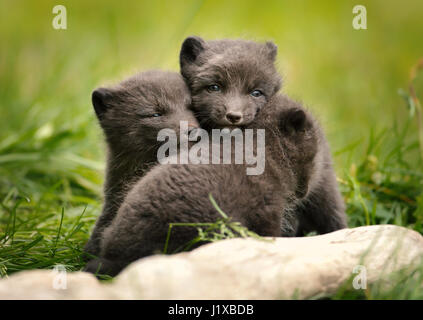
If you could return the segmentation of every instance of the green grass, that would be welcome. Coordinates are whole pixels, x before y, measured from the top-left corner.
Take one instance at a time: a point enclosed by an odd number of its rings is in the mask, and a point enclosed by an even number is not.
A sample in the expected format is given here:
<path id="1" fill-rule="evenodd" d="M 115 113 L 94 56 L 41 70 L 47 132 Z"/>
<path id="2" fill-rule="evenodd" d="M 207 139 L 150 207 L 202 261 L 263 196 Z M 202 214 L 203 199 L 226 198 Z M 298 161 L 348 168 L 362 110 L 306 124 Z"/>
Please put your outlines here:
<path id="1" fill-rule="evenodd" d="M 421 106 L 416 98 L 423 96 L 423 72 L 409 72 L 423 55 L 422 1 L 408 1 L 401 6 L 395 1 L 375 0 L 362 2 L 368 10 L 368 31 L 356 31 L 351 28 L 353 1 L 270 1 L 258 4 L 254 1 L 151 1 L 126 1 L 124 5 L 113 1 L 61 1 L 68 9 L 68 30 L 56 31 L 51 28 L 53 0 L 39 2 L 19 1 L 4 1 L 0 3 L 0 38 L 3 44 L 0 51 L 0 275 L 6 276 L 18 271 L 38 268 L 49 269 L 58 264 L 65 265 L 68 270 L 80 270 L 83 264 L 79 256 L 100 211 L 104 164 L 104 144 L 90 101 L 90 93 L 98 86 L 114 83 L 139 70 L 155 68 L 178 70 L 178 50 L 185 36 L 195 34 L 208 38 L 225 38 L 242 37 L 260 40 L 273 39 L 279 46 L 278 64 L 285 80 L 283 92 L 304 102 L 322 123 L 331 145 L 341 188 L 346 201 L 350 227 L 372 224 L 391 223 L 408 227 L 423 234 L 423 131 Z M 342 290 L 331 298 L 423 298 L 420 287 L 422 268 L 415 271 L 417 280 L 407 277 L 398 282 L 398 286 L 383 292 L 376 283 L 365 292 Z M 218 235 L 214 230 L 201 236 L 211 240 Z"/>
<path id="2" fill-rule="evenodd" d="M 249 230 L 238 222 L 232 220 L 218 205 L 211 194 L 209 194 L 209 199 L 213 206 L 220 215 L 222 217 L 211 223 L 170 223 L 163 251 L 164 254 L 181 252 L 189 250 L 195 246 L 196 244 L 208 242 L 216 242 L 224 239 L 239 238 L 245 238 L 249 237 L 264 241 L 270 241 Z M 176 227 L 194 227 L 197 229 L 198 235 L 190 241 L 178 248 L 173 252 L 168 252 L 168 247 L 171 240 L 171 231 Z"/>

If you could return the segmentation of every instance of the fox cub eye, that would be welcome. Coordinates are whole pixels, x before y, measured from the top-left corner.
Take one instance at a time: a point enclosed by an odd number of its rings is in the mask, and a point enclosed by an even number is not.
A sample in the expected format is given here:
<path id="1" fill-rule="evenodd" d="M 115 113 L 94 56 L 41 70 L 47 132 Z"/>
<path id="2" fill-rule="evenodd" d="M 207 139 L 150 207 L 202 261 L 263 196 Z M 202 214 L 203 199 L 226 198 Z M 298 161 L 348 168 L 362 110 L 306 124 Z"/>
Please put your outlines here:
<path id="1" fill-rule="evenodd" d="M 263 92 L 259 90 L 254 90 L 249 94 L 254 97 L 259 97 L 263 95 Z"/>
<path id="2" fill-rule="evenodd" d="M 153 116 L 151 117 L 159 117 L 163 115 L 159 113 L 155 113 L 151 115 Z"/>
<path id="3" fill-rule="evenodd" d="M 209 85 L 207 88 L 208 91 L 213 92 L 217 92 L 221 91 L 221 90 L 220 86 L 216 84 L 211 84 L 213 85 Z"/>

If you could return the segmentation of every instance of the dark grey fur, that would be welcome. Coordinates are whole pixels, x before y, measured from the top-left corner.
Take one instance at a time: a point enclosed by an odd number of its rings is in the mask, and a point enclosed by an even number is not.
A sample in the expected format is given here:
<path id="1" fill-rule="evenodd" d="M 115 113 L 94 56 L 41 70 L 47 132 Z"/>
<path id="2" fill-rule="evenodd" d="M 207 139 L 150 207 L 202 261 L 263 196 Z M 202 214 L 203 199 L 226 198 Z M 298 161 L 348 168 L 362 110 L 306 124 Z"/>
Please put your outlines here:
<path id="1" fill-rule="evenodd" d="M 151 166 L 157 163 L 157 150 L 161 143 L 157 141 L 157 134 L 161 129 L 169 128 L 179 132 L 180 120 L 188 121 L 190 127 L 198 127 L 198 123 L 193 114 L 188 109 L 191 100 L 188 88 L 179 73 L 159 71 L 148 71 L 136 75 L 122 82 L 117 87 L 96 89 L 92 95 L 93 105 L 106 139 L 108 150 L 106 176 L 104 188 L 104 195 L 105 199 L 103 211 L 97 222 L 90 239 L 84 250 L 91 255 L 98 255 L 100 250 L 99 243 L 101 234 L 105 227 L 109 225 L 117 212 L 131 184 L 144 174 Z M 161 116 L 152 117 L 156 113 Z"/>
<path id="2" fill-rule="evenodd" d="M 323 134 L 314 119 L 298 104 L 281 95 L 276 95 L 269 103 L 246 128 L 259 128 L 266 129 L 266 144 L 264 152 L 266 164 L 264 174 L 257 176 L 247 176 L 245 164 L 217 165 L 158 165 L 140 179 L 129 193 L 112 223 L 103 233 L 101 258 L 91 261 L 85 270 L 95 272 L 101 264 L 100 273 L 116 274 L 131 261 L 163 250 L 169 224 L 173 222 L 213 222 L 220 217 L 210 202 L 208 196 L 210 192 L 218 204 L 232 219 L 263 236 L 295 236 L 299 229 L 305 229 L 308 224 L 317 221 L 325 225 L 325 229 L 338 229 L 346 227 L 341 202 L 337 203 L 339 211 L 319 212 L 320 217 L 297 216 L 295 208 L 304 202 L 326 182 L 326 170 L 330 170 L 328 178 L 332 179 L 330 167 L 325 161 L 328 150 L 325 145 Z M 197 229 L 188 227 L 173 228 L 169 247 L 171 251 L 186 243 L 195 237 Z"/>
<path id="3" fill-rule="evenodd" d="M 318 130 L 317 152 L 313 164 L 312 174 L 307 177 L 307 183 L 308 191 L 307 195 L 299 200 L 294 209 L 294 214 L 299 220 L 299 224 L 296 232 L 296 236 L 303 236 L 310 232 L 315 231 L 319 234 L 323 234 L 342 229 L 347 227 L 347 218 L 345 212 L 345 205 L 337 183 L 336 176 L 333 168 L 332 159 L 328 143 L 321 128 L 316 123 L 315 125 Z"/>
<path id="4" fill-rule="evenodd" d="M 265 106 L 267 101 L 280 89 L 281 79 L 275 67 L 275 60 L 277 53 L 277 47 L 273 42 L 260 43 L 242 40 L 218 40 L 206 41 L 199 37 L 189 37 L 183 42 L 180 54 L 180 62 L 181 72 L 191 91 L 193 101 L 191 106 L 200 122 L 201 126 L 207 129 L 217 128 L 234 125 L 224 118 L 229 111 L 240 110 L 243 114 L 242 121 L 235 125 L 242 126 L 251 122 L 259 111 Z M 338 188 L 327 141 L 321 131 L 319 138 L 319 153 L 317 157 L 316 169 L 310 182 L 310 194 L 296 206 L 295 214 L 300 217 L 301 223 L 297 231 L 298 236 L 314 231 L 325 233 L 346 227 L 344 208 L 344 204 Z M 222 90 L 218 92 L 210 92 L 207 87 L 212 84 L 219 84 Z M 249 95 L 254 88 L 262 91 L 264 95 L 257 98 Z"/>
<path id="5" fill-rule="evenodd" d="M 189 37 L 183 42 L 180 54 L 180 63 L 181 73 L 189 86 L 192 97 L 192 108 L 200 122 L 202 128 L 210 129 L 231 126 L 242 126 L 250 123 L 261 109 L 281 87 L 281 79 L 274 65 L 278 47 L 273 42 L 260 43 L 243 40 L 216 40 L 206 41 L 198 37 Z M 255 90 L 259 90 L 263 94 L 255 98 L 250 94 Z M 218 85 L 221 90 L 217 91 L 210 91 L 210 85 Z M 228 115 L 237 115 L 237 119 L 232 122 Z"/>

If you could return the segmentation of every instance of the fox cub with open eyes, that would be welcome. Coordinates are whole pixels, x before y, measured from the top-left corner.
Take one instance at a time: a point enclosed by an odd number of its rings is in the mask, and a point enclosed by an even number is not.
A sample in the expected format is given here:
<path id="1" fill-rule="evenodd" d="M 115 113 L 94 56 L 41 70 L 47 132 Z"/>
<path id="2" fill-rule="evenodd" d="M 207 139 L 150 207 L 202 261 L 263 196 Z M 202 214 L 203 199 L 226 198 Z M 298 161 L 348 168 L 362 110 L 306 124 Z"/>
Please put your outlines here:
<path id="1" fill-rule="evenodd" d="M 243 40 L 216 40 L 206 41 L 198 37 L 189 37 L 183 42 L 180 54 L 180 65 L 181 73 L 190 88 L 192 99 L 191 107 L 203 128 L 208 129 L 238 126 L 244 126 L 252 122 L 256 115 L 280 88 L 281 84 L 281 79 L 275 67 L 275 60 L 277 52 L 277 46 L 271 42 L 261 43 Z"/>
<path id="2" fill-rule="evenodd" d="M 188 130 L 198 127 L 198 123 L 193 114 L 188 108 L 191 102 L 190 92 L 180 74 L 174 72 L 154 71 L 148 71 L 136 75 L 111 88 L 97 88 L 92 95 L 92 101 L 94 109 L 105 136 L 108 154 L 104 192 L 105 200 L 102 213 L 97 222 L 90 239 L 85 248 L 86 252 L 92 255 L 98 255 L 100 250 L 100 240 L 103 230 L 111 223 L 131 185 L 142 176 L 151 167 L 157 163 L 157 151 L 161 143 L 157 141 L 157 135 L 160 130 L 167 128 L 179 132 L 180 121 L 188 121 Z"/>
<path id="3" fill-rule="evenodd" d="M 112 223 L 104 230 L 101 241 L 101 252 L 99 258 L 89 261 L 85 270 L 94 273 L 116 275 L 123 268 L 134 260 L 162 251 L 166 242 L 170 223 L 207 223 L 216 221 L 220 216 L 210 201 L 209 194 L 213 196 L 221 209 L 232 219 L 262 236 L 294 236 L 298 223 L 297 216 L 290 210 L 308 193 L 308 179 L 313 173 L 315 156 L 318 152 L 318 144 L 319 134 L 312 117 L 298 105 L 280 95 L 271 99 L 270 105 L 257 115 L 257 118 L 245 127 L 258 134 L 258 130 L 264 130 L 266 144 L 257 144 L 255 151 L 265 154 L 265 169 L 262 175 L 246 175 L 246 170 L 250 165 L 247 160 L 237 164 L 191 164 L 157 165 L 143 177 L 131 188 Z M 168 251 L 172 252 L 184 246 L 196 236 L 198 228 L 187 226 L 174 227 L 168 242 Z M 231 155 L 237 151 L 232 145 Z"/>
<path id="4" fill-rule="evenodd" d="M 199 37 L 193 37 L 185 38 L 180 53 L 180 65 L 181 73 L 190 89 L 192 97 L 192 103 L 191 107 L 202 127 L 208 129 L 238 126 L 243 127 L 251 123 L 261 109 L 270 107 L 270 101 L 281 87 L 281 79 L 275 67 L 277 48 L 272 42 L 260 43 L 242 40 L 218 40 L 206 41 Z M 337 185 L 335 173 L 332 166 L 332 159 L 328 143 L 321 129 L 321 133 L 317 141 L 319 153 L 316 157 L 314 174 L 307 183 L 310 191 L 297 205 L 294 211 L 300 222 L 297 228 L 296 235 L 301 236 L 311 231 L 325 233 L 341 229 L 346 227 L 345 207 Z"/>

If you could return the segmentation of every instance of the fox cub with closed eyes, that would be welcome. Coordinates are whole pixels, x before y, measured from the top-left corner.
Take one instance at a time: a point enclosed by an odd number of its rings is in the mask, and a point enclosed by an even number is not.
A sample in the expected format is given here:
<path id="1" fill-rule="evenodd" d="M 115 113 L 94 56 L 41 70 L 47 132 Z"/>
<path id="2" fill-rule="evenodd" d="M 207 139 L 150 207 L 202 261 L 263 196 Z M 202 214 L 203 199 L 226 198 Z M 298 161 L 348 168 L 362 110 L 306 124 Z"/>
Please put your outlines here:
<path id="1" fill-rule="evenodd" d="M 88 254 L 96 256 L 100 253 L 100 239 L 103 231 L 112 221 L 132 184 L 145 174 L 147 170 L 157 163 L 157 151 L 161 144 L 157 139 L 157 135 L 160 130 L 167 128 L 179 132 L 180 121 L 187 121 L 189 130 L 199 126 L 197 121 L 192 112 L 188 109 L 191 102 L 191 97 L 188 89 L 180 74 L 174 72 L 154 71 L 147 71 L 136 75 L 125 80 L 115 87 L 107 88 L 98 88 L 92 94 L 92 101 L 95 112 L 105 136 L 107 147 L 107 163 L 104 190 L 104 204 L 102 213 L 97 222 L 85 249 Z"/>
<path id="2" fill-rule="evenodd" d="M 99 258 L 90 261 L 86 267 L 86 271 L 114 276 L 124 267 L 137 259 L 160 252 L 164 249 L 170 223 L 200 223 L 215 222 L 220 216 L 209 200 L 210 193 L 221 209 L 233 220 L 262 236 L 294 236 L 298 225 L 298 219 L 291 209 L 308 193 L 308 179 L 314 172 L 314 160 L 318 151 L 318 143 L 319 133 L 311 116 L 299 106 L 279 94 L 270 101 L 272 105 L 262 110 L 250 124 L 246 125 L 246 129 L 252 129 L 255 134 L 258 129 L 264 129 L 266 143 L 257 145 L 255 152 L 265 154 L 264 172 L 260 175 L 246 175 L 246 169 L 251 166 L 247 161 L 237 164 L 176 164 L 172 165 L 158 164 L 137 182 L 128 194 L 111 224 L 104 230 L 101 241 L 101 252 Z M 198 232 L 195 227 L 179 226 L 171 230 L 168 251 L 172 252 L 192 240 Z M 232 145 L 232 157 L 237 150 Z"/>
<path id="3" fill-rule="evenodd" d="M 107 225 L 98 243 L 101 243 L 100 258 L 89 262 L 86 270 L 114 275 L 133 260 L 162 250 L 169 223 L 176 222 L 213 222 L 219 217 L 208 200 L 209 191 L 226 213 L 253 231 L 266 236 L 300 236 L 310 231 L 321 233 L 330 232 L 347 227 L 343 201 L 337 186 L 328 144 L 319 125 L 302 106 L 283 95 L 276 94 L 282 82 L 275 68 L 276 47 L 271 41 L 263 44 L 240 40 L 227 40 L 205 41 L 197 36 L 185 39 L 180 53 L 181 71 L 190 91 L 192 99 L 191 108 L 202 127 L 209 130 L 219 128 L 266 128 L 266 169 L 262 176 L 245 176 L 245 166 L 230 165 L 226 166 L 218 165 L 202 166 L 192 165 L 156 166 L 135 184 L 120 205 L 118 216 Z M 171 249 L 191 240 L 195 235 L 195 229 L 181 228 L 172 238 Z M 233 188 L 234 183 L 238 186 L 235 194 Z"/>

